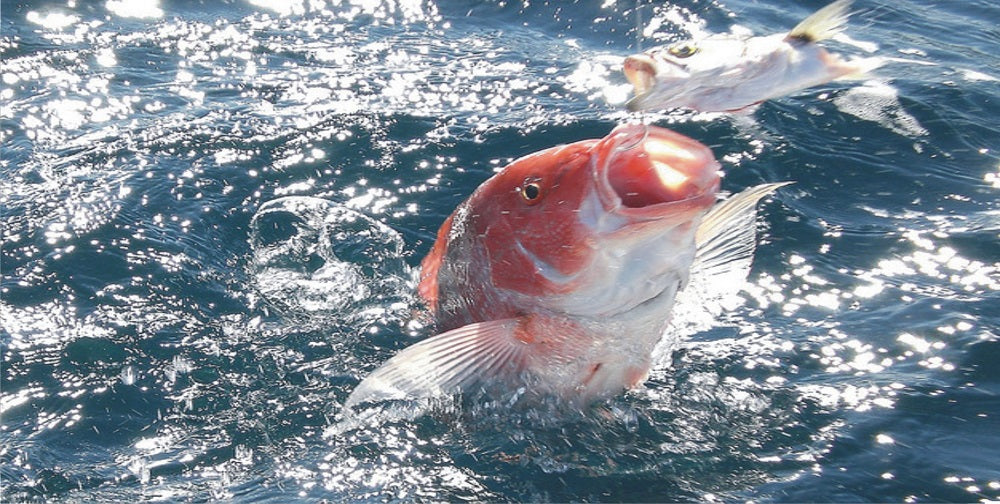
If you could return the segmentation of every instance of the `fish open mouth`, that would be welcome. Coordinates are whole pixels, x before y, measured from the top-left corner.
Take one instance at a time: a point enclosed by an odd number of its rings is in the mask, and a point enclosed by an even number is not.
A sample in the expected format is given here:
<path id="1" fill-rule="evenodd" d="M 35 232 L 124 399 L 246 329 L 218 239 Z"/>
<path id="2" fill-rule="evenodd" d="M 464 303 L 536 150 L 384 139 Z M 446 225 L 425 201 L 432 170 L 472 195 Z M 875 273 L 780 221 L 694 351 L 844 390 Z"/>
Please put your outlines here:
<path id="1" fill-rule="evenodd" d="M 669 205 L 674 207 L 685 201 L 697 207 L 712 205 L 719 182 L 719 165 L 708 147 L 684 135 L 662 128 L 638 124 L 631 124 L 619 127 L 602 142 L 603 158 L 598 172 L 605 182 L 605 201 L 620 209 L 647 210 L 655 213 L 663 206 Z"/>
<path id="2" fill-rule="evenodd" d="M 654 50 L 650 52 L 630 55 L 625 60 L 623 66 L 623 72 L 626 78 L 633 87 L 634 97 L 626 103 L 626 108 L 630 111 L 634 112 L 652 108 L 665 108 L 655 102 L 659 101 L 651 98 L 652 94 L 664 95 L 659 98 L 668 98 L 674 93 L 684 91 L 683 87 L 678 85 L 688 81 L 691 74 L 686 66 L 672 58 Z"/>
<path id="3" fill-rule="evenodd" d="M 623 69 L 626 78 L 633 86 L 635 95 L 642 95 L 654 85 L 655 75 L 655 71 L 654 60 L 649 56 L 645 54 L 630 55 L 625 59 Z"/>

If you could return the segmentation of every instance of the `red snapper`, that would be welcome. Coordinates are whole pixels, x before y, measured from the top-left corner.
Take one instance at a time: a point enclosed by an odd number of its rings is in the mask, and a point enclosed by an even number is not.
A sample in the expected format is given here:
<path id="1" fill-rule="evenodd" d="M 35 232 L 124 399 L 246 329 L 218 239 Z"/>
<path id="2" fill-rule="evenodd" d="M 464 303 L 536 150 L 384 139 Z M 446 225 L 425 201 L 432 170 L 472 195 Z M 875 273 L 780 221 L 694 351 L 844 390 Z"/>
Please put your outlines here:
<path id="1" fill-rule="evenodd" d="M 441 333 L 403 350 L 363 380 L 347 400 L 347 406 L 385 399 L 419 399 L 476 390 L 551 395 L 575 404 L 613 395 L 642 383 L 650 370 L 653 350 L 667 329 L 676 295 L 688 281 L 692 263 L 704 255 L 703 266 L 725 265 L 752 251 L 754 203 L 782 184 L 759 186 L 716 205 L 720 167 L 709 149 L 695 140 L 663 128 L 633 124 L 617 127 L 606 137 L 551 148 L 516 160 L 485 182 L 446 219 L 428 256 L 423 260 L 418 291 L 435 316 Z"/>

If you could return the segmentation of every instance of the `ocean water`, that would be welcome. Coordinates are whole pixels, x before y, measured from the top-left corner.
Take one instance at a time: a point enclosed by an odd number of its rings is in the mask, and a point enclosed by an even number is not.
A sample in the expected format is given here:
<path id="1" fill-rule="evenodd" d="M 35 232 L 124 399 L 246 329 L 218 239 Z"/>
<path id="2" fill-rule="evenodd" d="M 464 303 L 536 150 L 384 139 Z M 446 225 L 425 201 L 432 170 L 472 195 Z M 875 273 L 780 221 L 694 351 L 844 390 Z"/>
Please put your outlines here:
<path id="1" fill-rule="evenodd" d="M 736 117 L 678 112 L 628 115 L 621 59 L 631 52 L 698 33 L 743 29 L 762 34 L 787 30 L 824 3 L 814 0 L 536 1 L 235 0 L 230 2 L 111 0 L 100 2 L 35 0 L 0 4 L 0 104 L 2 246 L 0 300 L 0 474 L 4 501 L 124 502 L 289 501 L 991 501 L 1000 499 L 1000 5 L 993 1 L 857 0 L 847 37 L 825 44 L 838 53 L 895 59 L 863 80 L 833 83 L 765 103 L 753 115 Z M 712 146 L 726 173 L 722 189 L 733 192 L 764 182 L 795 181 L 760 206 L 758 251 L 748 282 L 724 313 L 693 327 L 642 388 L 566 416 L 487 404 L 448 404 L 414 417 L 379 410 L 360 418 L 343 414 L 342 404 L 358 381 L 397 351 L 434 332 L 413 321 L 412 274 L 446 215 L 494 171 L 516 157 L 557 144 L 603 136 L 619 123 L 640 120 L 674 129 Z"/>

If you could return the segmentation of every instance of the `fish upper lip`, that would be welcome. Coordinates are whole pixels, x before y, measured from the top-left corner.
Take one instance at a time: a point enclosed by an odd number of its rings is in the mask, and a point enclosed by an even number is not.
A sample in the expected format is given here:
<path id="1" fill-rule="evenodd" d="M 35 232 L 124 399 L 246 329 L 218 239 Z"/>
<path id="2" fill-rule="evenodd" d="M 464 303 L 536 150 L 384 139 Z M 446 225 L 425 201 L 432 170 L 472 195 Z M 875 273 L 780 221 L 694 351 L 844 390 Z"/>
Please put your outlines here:
<path id="1" fill-rule="evenodd" d="M 628 124 L 617 128 L 595 148 L 600 150 L 595 168 L 599 198 L 606 210 L 639 220 L 658 219 L 670 214 L 701 210 L 713 204 L 719 184 L 719 164 L 706 146 L 681 134 L 662 128 L 640 124 Z M 630 184 L 637 184 L 638 191 L 647 193 L 635 195 L 635 201 L 629 202 L 621 192 Z M 619 178 L 612 180 L 611 163 L 629 163 L 622 173 L 613 174 Z M 663 185 L 646 187 L 646 183 Z M 634 171 L 639 177 L 629 177 Z M 655 201 L 662 196 L 664 201 Z"/>

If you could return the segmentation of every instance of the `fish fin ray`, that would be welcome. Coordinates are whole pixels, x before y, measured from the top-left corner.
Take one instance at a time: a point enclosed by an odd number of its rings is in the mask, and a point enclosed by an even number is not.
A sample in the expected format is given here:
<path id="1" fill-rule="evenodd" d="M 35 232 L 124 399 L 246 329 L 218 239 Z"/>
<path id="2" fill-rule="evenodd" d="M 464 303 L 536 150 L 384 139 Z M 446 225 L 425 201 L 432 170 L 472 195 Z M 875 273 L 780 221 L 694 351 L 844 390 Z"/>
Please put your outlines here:
<path id="1" fill-rule="evenodd" d="M 787 181 L 783 182 L 763 184 L 749 188 L 737 194 L 714 206 L 703 218 L 696 232 L 696 238 L 697 258 L 703 259 L 714 256 L 718 253 L 729 249 L 728 245 L 735 237 L 743 240 L 738 243 L 744 243 L 748 240 L 752 245 L 755 234 L 753 223 L 756 203 L 779 188 L 793 183 Z"/>
<path id="2" fill-rule="evenodd" d="M 717 285 L 721 288 L 729 288 L 733 285 L 740 285 L 749 272 L 750 265 L 756 246 L 756 204 L 779 188 L 792 182 L 780 182 L 759 185 L 745 190 L 714 206 L 703 219 L 696 233 L 696 255 L 691 272 L 702 275 L 709 282 L 698 282 L 707 285 Z M 722 278 L 727 278 L 733 281 L 718 282 Z M 734 274 L 740 277 L 736 283 Z"/>
<path id="3" fill-rule="evenodd" d="M 643 104 L 644 99 L 648 95 L 648 91 L 640 94 L 637 94 L 626 102 L 625 107 L 629 112 L 637 112 L 641 111 L 645 108 Z"/>
<path id="4" fill-rule="evenodd" d="M 792 182 L 782 182 L 759 185 L 745 190 L 714 206 L 703 219 L 696 233 L 696 255 L 690 269 L 690 274 L 686 287 L 677 294 L 669 333 L 662 339 L 653 356 L 654 366 L 664 366 L 670 359 L 669 355 L 674 343 L 684 337 L 713 327 L 717 324 L 719 315 L 733 304 L 735 296 L 743 286 L 750 269 L 756 244 L 756 203 L 779 188 Z"/>
<path id="5" fill-rule="evenodd" d="M 810 43 L 831 38 L 844 31 L 850 12 L 851 0 L 838 0 L 815 12 L 797 25 L 787 35 L 786 40 Z"/>
<path id="6" fill-rule="evenodd" d="M 872 57 L 868 58 L 859 58 L 850 60 L 842 64 L 846 67 L 845 75 L 838 77 L 838 80 L 864 80 L 872 77 L 871 72 L 885 64 L 886 59 L 879 57 Z"/>
<path id="7" fill-rule="evenodd" d="M 528 345 L 515 337 L 519 327 L 523 322 L 523 318 L 511 318 L 471 324 L 439 334 L 404 349 L 373 372 L 358 385 L 345 402 L 345 408 L 351 408 L 362 403 L 396 399 L 422 399 L 451 394 L 465 390 L 479 381 L 489 381 L 494 377 L 510 371 L 516 372 L 521 366 Z"/>

